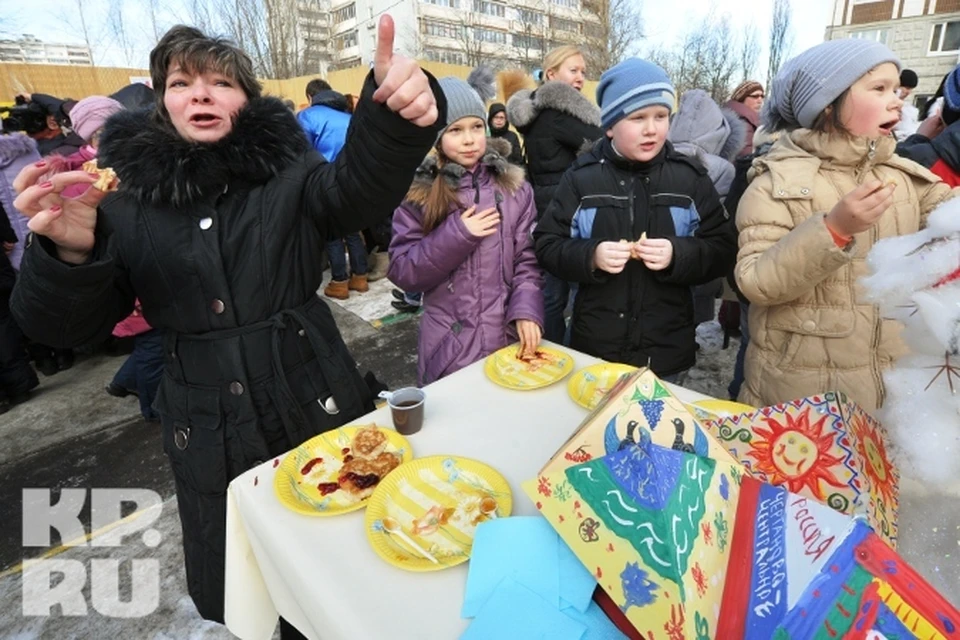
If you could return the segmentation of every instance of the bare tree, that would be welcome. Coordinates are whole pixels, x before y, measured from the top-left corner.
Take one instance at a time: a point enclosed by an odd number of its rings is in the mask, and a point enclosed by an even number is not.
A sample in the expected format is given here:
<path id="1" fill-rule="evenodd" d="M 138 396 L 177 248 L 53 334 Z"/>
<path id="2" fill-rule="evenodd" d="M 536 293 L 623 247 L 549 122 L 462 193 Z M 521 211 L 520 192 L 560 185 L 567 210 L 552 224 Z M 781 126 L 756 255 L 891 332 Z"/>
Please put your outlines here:
<path id="1" fill-rule="evenodd" d="M 459 48 L 463 52 L 466 65 L 476 67 L 487 62 L 488 54 L 485 50 L 483 38 L 478 37 L 480 27 L 472 26 L 480 23 L 475 13 L 468 11 L 461 13 L 457 23 L 456 38 Z"/>
<path id="2" fill-rule="evenodd" d="M 757 60 L 759 58 L 761 51 L 759 32 L 755 24 L 751 22 L 743 31 L 738 52 L 740 71 L 740 81 L 742 82 L 750 79 L 754 72 Z"/>
<path id="3" fill-rule="evenodd" d="M 124 19 L 125 12 L 124 0 L 111 0 L 108 11 L 105 25 L 114 41 L 122 50 L 126 65 L 129 67 L 133 65 L 135 51 L 135 47 L 132 39 L 128 33 Z"/>
<path id="4" fill-rule="evenodd" d="M 94 50 L 91 44 L 91 34 L 84 13 L 84 9 L 82 0 L 75 0 L 77 8 L 77 16 L 79 19 L 81 30 L 81 35 L 83 36 L 84 42 L 91 55 L 91 66 L 96 66 L 96 59 L 94 55 Z M 70 16 L 69 22 L 71 27 L 75 29 L 75 24 L 73 20 L 73 16 Z"/>
<path id="5" fill-rule="evenodd" d="M 650 50 L 646 57 L 665 69 L 672 80 L 679 95 L 690 89 L 698 88 L 709 92 L 716 101 L 721 102 L 726 99 L 739 61 L 729 19 L 726 15 L 720 19 L 711 11 L 698 23 L 692 26 L 677 45 L 669 49 L 661 47 Z"/>
<path id="6" fill-rule="evenodd" d="M 539 66 L 549 46 L 549 6 L 543 2 L 517 8 L 517 21 L 520 26 L 519 31 L 514 33 L 512 45 L 523 52 L 517 61 L 526 71 L 531 71 Z"/>
<path id="7" fill-rule="evenodd" d="M 163 33 L 158 20 L 158 14 L 161 8 L 160 0 L 147 0 L 147 7 L 149 20 L 150 22 L 149 26 L 151 29 L 152 41 L 153 45 L 159 41 Z"/>
<path id="8" fill-rule="evenodd" d="M 640 42 L 644 37 L 642 25 L 640 0 L 583 0 L 581 13 L 584 26 L 584 46 L 588 71 L 593 75 L 598 75 L 637 51 Z"/>
<path id="9" fill-rule="evenodd" d="M 769 62 L 766 87 L 770 87 L 773 79 L 779 70 L 781 65 L 786 58 L 792 46 L 792 33 L 791 29 L 792 15 L 792 9 L 790 0 L 774 0 L 769 39 Z"/>

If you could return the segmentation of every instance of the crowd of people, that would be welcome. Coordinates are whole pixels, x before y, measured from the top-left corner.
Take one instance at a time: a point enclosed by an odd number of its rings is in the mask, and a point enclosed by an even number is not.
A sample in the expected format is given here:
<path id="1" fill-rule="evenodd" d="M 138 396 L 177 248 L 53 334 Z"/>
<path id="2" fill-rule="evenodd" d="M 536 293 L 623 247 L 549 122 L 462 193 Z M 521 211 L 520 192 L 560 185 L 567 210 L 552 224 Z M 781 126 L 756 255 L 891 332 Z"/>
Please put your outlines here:
<path id="1" fill-rule="evenodd" d="M 505 102 L 494 104 L 494 74 L 479 68 L 466 79 L 433 77 L 393 50 L 393 21 L 383 18 L 373 67 L 358 97 L 338 93 L 319 78 L 305 88 L 309 106 L 295 115 L 278 99 L 262 96 L 248 56 L 231 42 L 183 26 L 170 29 L 150 55 L 155 105 L 131 109 L 104 95 L 50 106 L 44 128 L 0 137 L 4 207 L 12 229 L 0 228 L 6 256 L 0 256 L 0 402 L 20 403 L 38 383 L 23 345 L 50 345 L 33 358 L 43 374 L 48 356 L 59 366 L 65 350 L 118 333 L 137 336 L 134 353 L 107 388 L 113 395 L 139 394 L 144 417 L 160 420 L 176 483 L 190 593 L 204 618 L 222 620 L 225 491 L 229 481 L 247 469 L 373 409 L 372 391 L 358 370 L 322 297 L 324 248 L 332 271 L 323 295 L 341 300 L 368 290 L 370 248 L 386 249 L 397 309 L 421 309 L 417 381 L 427 385 L 519 340 L 519 357 L 532 356 L 544 338 L 613 362 L 650 367 L 660 378 L 682 384 L 697 357 L 696 326 L 713 315 L 718 296 L 742 335 L 729 396 L 758 407 L 831 390 L 843 390 L 869 411 L 884 403 L 882 376 L 899 349 L 896 325 L 861 297 L 857 283 L 872 245 L 882 238 L 914 233 L 960 181 L 960 76 L 955 69 L 913 124 L 903 117 L 905 99 L 918 80 L 884 44 L 860 39 L 832 40 L 813 47 L 785 63 L 768 90 L 748 78 L 720 105 L 699 88 L 677 95 L 668 73 L 648 60 L 630 57 L 607 70 L 588 70 L 581 50 L 565 45 L 546 54 L 534 88 L 523 88 L 523 73 L 501 73 Z M 102 190 L 84 162 L 95 158 L 120 179 Z M 586 77 L 600 71 L 595 103 L 582 94 Z M 282 637 L 297 637 L 297 631 L 281 620 Z"/>

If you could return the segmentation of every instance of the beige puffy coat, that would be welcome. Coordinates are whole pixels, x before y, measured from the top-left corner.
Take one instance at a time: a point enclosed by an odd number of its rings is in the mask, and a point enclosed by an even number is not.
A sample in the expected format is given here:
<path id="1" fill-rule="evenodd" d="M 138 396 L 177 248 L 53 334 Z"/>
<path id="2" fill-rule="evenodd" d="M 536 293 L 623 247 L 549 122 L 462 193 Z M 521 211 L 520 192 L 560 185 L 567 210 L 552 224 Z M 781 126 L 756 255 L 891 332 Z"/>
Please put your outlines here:
<path id="1" fill-rule="evenodd" d="M 923 227 L 931 210 L 952 195 L 951 189 L 925 168 L 894 154 L 894 139 L 848 139 L 800 129 L 780 138 L 768 154 L 754 161 L 752 181 L 740 202 L 737 213 L 740 246 L 735 275 L 743 294 L 751 301 L 749 323 L 751 338 L 745 361 L 745 381 L 738 400 L 758 407 L 834 390 L 841 390 L 870 412 L 881 406 L 885 397 L 881 372 L 902 352 L 898 322 L 882 319 L 876 306 L 865 302 L 858 279 L 866 273 L 865 257 L 878 239 L 913 233 Z M 871 230 L 858 234 L 844 249 L 837 246 L 822 219 L 845 194 L 872 179 L 896 183 L 893 203 Z"/>

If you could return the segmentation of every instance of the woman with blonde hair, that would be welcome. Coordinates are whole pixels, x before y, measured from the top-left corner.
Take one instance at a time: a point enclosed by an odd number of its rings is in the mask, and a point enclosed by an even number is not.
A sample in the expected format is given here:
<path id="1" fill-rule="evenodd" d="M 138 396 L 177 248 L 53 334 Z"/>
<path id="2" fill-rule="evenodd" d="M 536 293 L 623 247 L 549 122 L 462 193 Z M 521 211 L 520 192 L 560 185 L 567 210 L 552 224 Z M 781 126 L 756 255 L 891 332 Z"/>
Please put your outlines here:
<path id="1" fill-rule="evenodd" d="M 507 101 L 507 109 L 509 120 L 523 136 L 529 180 L 533 186 L 538 218 L 543 215 L 552 199 L 563 175 L 580 153 L 586 150 L 604 134 L 600 126 L 600 109 L 581 94 L 587 70 L 582 51 L 573 45 L 565 45 L 552 50 L 545 55 L 540 86 L 534 90 L 520 90 Z M 565 330 L 564 312 L 569 294 L 569 285 L 547 272 L 545 287 L 545 318 L 544 339 L 559 343 L 564 340 Z"/>

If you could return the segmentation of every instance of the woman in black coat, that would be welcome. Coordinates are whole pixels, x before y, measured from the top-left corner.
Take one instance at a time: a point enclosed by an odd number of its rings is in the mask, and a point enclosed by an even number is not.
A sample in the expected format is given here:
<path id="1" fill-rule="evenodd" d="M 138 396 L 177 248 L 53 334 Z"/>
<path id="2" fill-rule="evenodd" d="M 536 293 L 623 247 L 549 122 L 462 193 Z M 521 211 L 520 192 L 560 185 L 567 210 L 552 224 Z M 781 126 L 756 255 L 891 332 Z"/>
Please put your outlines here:
<path id="1" fill-rule="evenodd" d="M 415 170 L 436 139 L 447 108 L 440 87 L 411 61 L 392 54 L 393 22 L 388 16 L 381 20 L 377 54 L 341 155 L 330 165 L 311 148 L 293 114 L 277 99 L 262 97 L 248 56 L 228 41 L 210 38 L 190 27 L 173 27 L 151 53 L 151 76 L 158 97 L 155 112 L 122 112 L 108 122 L 100 143 L 99 165 L 116 170 L 120 191 L 107 195 L 93 187 L 74 201 L 58 197 L 65 185 L 95 181 L 82 172 L 63 173 L 44 184 L 34 184 L 47 168 L 31 164 L 17 179 L 17 207 L 31 218 L 32 238 L 12 300 L 13 315 L 33 338 L 56 346 L 70 346 L 105 338 L 140 298 L 146 321 L 165 332 L 166 365 L 155 406 L 162 419 L 163 443 L 175 475 L 189 590 L 203 618 L 223 621 L 226 488 L 232 478 L 320 433 L 357 418 L 373 408 L 371 394 L 358 373 L 327 305 L 315 295 L 322 281 L 320 256 L 326 240 L 375 224 L 401 203 Z"/>
<path id="2" fill-rule="evenodd" d="M 510 97 L 506 106 L 509 120 L 523 136 L 528 178 L 533 186 L 538 218 L 545 213 L 564 174 L 581 152 L 587 151 L 595 141 L 603 137 L 599 108 L 580 93 L 585 80 L 586 68 L 583 56 L 578 48 L 568 45 L 552 50 L 544 59 L 543 84 L 534 91 L 522 90 Z M 545 317 L 544 338 L 557 343 L 563 343 L 566 329 L 563 313 L 569 296 L 569 285 L 545 271 Z"/>

